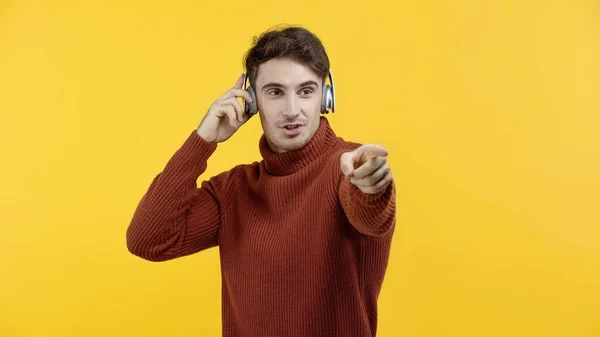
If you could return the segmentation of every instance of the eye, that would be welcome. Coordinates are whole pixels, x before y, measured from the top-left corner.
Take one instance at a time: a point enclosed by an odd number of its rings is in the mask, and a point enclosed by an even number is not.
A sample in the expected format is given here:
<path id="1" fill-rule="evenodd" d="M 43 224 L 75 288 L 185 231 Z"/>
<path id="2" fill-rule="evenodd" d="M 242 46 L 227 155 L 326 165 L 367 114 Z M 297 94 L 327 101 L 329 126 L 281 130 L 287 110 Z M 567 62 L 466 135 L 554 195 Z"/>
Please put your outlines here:
<path id="1" fill-rule="evenodd" d="M 308 88 L 304 89 L 302 89 L 301 92 L 303 95 L 309 95 L 313 92 L 312 89 Z"/>
<path id="2" fill-rule="evenodd" d="M 269 90 L 268 95 L 277 95 L 282 92 L 278 89 L 275 89 L 270 91 Z"/>

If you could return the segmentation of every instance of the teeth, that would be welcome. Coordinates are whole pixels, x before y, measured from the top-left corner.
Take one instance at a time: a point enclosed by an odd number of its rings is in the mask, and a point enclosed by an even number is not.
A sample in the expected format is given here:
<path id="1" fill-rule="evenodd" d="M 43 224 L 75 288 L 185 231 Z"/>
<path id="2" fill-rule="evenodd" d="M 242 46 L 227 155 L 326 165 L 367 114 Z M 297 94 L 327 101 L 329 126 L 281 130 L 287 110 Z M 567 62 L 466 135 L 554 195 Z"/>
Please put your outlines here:
<path id="1" fill-rule="evenodd" d="M 286 130 L 287 129 L 289 130 L 294 129 L 298 127 L 295 125 L 290 125 L 286 126 Z"/>

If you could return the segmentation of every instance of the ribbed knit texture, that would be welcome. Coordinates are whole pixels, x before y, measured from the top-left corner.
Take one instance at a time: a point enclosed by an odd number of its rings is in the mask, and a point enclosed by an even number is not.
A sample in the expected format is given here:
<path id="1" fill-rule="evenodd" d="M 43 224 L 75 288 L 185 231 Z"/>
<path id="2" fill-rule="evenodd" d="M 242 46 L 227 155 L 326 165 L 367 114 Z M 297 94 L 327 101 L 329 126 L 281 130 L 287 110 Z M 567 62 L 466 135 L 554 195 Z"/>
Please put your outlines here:
<path id="1" fill-rule="evenodd" d="M 220 252 L 222 280 L 222 329 L 224 337 L 307 336 L 375 337 L 377 328 L 377 302 L 387 265 L 395 222 L 395 187 L 393 183 L 385 190 L 375 194 L 365 194 L 344 177 L 340 169 L 340 154 L 357 148 L 360 144 L 348 142 L 336 136 L 325 117 L 321 115 L 319 129 L 303 149 L 277 154 L 269 150 L 264 134 L 258 142 L 263 161 L 238 166 L 205 180 L 198 187 L 196 182 L 206 169 L 208 159 L 218 146 L 204 141 L 194 130 L 153 181 L 135 211 L 126 235 L 128 249 L 137 256 L 152 261 L 164 261 L 192 254 L 216 246 Z"/>

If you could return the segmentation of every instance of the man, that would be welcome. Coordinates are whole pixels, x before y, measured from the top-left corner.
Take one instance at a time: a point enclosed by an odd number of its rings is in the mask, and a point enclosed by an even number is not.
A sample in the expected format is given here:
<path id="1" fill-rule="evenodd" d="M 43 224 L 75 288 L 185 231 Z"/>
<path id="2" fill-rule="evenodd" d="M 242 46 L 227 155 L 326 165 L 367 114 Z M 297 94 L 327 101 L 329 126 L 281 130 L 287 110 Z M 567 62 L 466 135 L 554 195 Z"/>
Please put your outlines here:
<path id="1" fill-rule="evenodd" d="M 377 329 L 377 301 L 387 266 L 395 220 L 395 188 L 386 158 L 388 152 L 379 145 L 362 145 L 345 141 L 335 135 L 321 109 L 324 86 L 329 70 L 329 61 L 319 38 L 300 26 L 264 32 L 245 56 L 245 63 L 251 86 L 254 91 L 263 132 L 258 145 L 263 161 L 240 165 L 203 181 L 199 189 L 195 182 L 206 170 L 208 160 L 220 143 L 228 139 L 252 117 L 237 101 L 242 98 L 251 105 L 255 101 L 245 88 L 244 75 L 240 76 L 235 86 L 214 102 L 200 123 L 153 181 L 137 208 L 127 231 L 127 247 L 133 254 L 151 261 L 163 261 L 189 255 L 218 245 L 220 253 L 222 280 L 222 336 L 375 336 Z"/>

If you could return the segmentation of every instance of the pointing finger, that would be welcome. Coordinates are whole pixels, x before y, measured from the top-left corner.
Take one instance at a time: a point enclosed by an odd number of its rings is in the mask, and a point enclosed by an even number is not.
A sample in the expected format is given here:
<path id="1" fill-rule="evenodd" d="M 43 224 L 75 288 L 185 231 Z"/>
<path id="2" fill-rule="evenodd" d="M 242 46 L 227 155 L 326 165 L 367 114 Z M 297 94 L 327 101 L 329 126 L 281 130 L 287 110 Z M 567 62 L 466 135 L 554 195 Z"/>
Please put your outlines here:
<path id="1" fill-rule="evenodd" d="M 388 155 L 388 151 L 386 149 L 379 145 L 375 144 L 367 144 L 362 146 L 358 149 L 358 150 L 362 153 L 366 161 L 367 160 L 378 156 L 385 157 Z"/>

